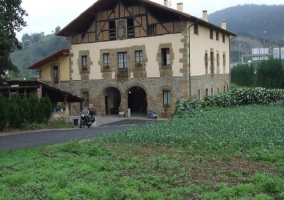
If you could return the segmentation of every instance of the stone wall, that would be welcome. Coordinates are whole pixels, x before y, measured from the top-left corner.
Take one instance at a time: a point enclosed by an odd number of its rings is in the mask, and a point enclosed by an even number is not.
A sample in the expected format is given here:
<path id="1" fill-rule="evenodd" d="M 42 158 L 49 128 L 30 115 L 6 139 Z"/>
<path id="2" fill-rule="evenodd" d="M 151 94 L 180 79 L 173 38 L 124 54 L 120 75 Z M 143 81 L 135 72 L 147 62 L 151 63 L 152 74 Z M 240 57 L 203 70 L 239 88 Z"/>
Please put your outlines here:
<path id="1" fill-rule="evenodd" d="M 197 76 L 191 77 L 191 86 L 192 84 L 191 91 L 191 96 L 201 100 L 206 96 L 206 88 L 207 90 L 207 95 L 211 96 L 211 90 L 213 90 L 213 95 L 226 91 L 228 91 L 230 87 L 230 75 L 228 74 L 216 74 L 212 75 L 213 74 L 209 75 Z"/>
<path id="2" fill-rule="evenodd" d="M 127 108 L 128 102 L 128 92 L 131 88 L 135 86 L 143 88 L 146 93 L 147 97 L 148 108 L 146 109 L 151 109 L 158 114 L 159 117 L 163 117 L 167 116 L 171 117 L 174 109 L 175 103 L 179 98 L 185 98 L 184 94 L 188 94 L 189 88 L 182 86 L 184 82 L 184 78 L 180 77 L 162 77 L 160 78 L 139 78 L 133 79 L 115 80 L 117 79 L 109 80 L 110 79 L 102 80 L 92 80 L 72 81 L 71 88 L 72 86 L 72 92 L 78 95 L 81 95 L 82 88 L 89 88 L 89 102 L 95 106 L 97 111 L 97 115 L 104 116 L 105 114 L 105 89 L 112 87 L 116 88 L 120 91 L 121 97 L 121 103 L 123 107 Z M 167 112 L 163 107 L 163 90 L 165 89 L 171 91 L 171 107 L 167 109 Z M 72 104 L 71 115 L 78 115 L 80 110 L 79 104 Z"/>

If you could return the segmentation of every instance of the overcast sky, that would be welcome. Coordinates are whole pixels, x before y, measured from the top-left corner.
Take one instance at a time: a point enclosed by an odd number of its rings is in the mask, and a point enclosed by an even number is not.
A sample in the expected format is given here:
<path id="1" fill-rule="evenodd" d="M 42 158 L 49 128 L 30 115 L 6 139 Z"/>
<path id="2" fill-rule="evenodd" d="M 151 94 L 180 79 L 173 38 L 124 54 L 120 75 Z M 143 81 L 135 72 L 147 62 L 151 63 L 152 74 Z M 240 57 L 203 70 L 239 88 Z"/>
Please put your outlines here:
<path id="1" fill-rule="evenodd" d="M 51 34 L 54 29 L 58 26 L 63 28 L 74 19 L 94 3 L 97 1 L 95 0 L 22 0 L 22 8 L 27 11 L 29 16 L 25 18 L 27 25 L 21 32 L 17 34 L 18 39 L 21 40 L 23 34 L 28 33 L 28 34 L 44 32 L 46 35 Z M 196 17 L 202 17 L 202 10 L 207 10 L 209 14 L 222 9 L 238 5 L 249 4 L 267 4 L 271 5 L 276 4 L 284 4 L 282 0 L 269 0 L 271 1 L 263 0 L 201 0 L 169 0 L 172 9 L 176 9 L 178 3 L 183 3 L 185 12 Z M 165 0 L 151 0 L 163 5 Z"/>

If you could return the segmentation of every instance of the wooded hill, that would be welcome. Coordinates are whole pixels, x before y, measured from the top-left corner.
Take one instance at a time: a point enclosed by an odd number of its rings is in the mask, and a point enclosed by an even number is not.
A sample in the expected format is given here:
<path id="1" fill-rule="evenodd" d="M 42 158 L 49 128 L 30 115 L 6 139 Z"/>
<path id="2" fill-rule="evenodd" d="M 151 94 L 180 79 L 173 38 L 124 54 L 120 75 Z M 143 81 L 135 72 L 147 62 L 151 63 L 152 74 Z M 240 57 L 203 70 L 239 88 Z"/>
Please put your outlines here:
<path id="1" fill-rule="evenodd" d="M 11 57 L 13 64 L 17 66 L 20 71 L 20 74 L 16 77 L 13 78 L 28 78 L 39 74 L 34 71 L 36 70 L 28 70 L 27 68 L 36 62 L 40 60 L 58 50 L 63 48 L 67 48 L 68 46 L 68 41 L 63 37 L 55 36 L 55 34 L 52 34 L 45 36 L 41 34 L 40 38 L 38 38 L 39 34 L 34 34 L 35 38 L 31 37 L 30 40 L 26 39 L 25 38 L 26 33 L 23 37 L 23 44 L 22 42 L 23 49 L 21 50 L 16 51 L 11 54 Z"/>
<path id="2" fill-rule="evenodd" d="M 277 42 L 284 38 L 284 5 L 264 5 L 246 4 L 227 8 L 213 13 L 208 15 L 208 20 L 219 27 L 222 20 L 227 20 L 227 29 L 233 32 L 238 33 L 247 33 L 253 36 L 260 38 L 268 39 Z"/>

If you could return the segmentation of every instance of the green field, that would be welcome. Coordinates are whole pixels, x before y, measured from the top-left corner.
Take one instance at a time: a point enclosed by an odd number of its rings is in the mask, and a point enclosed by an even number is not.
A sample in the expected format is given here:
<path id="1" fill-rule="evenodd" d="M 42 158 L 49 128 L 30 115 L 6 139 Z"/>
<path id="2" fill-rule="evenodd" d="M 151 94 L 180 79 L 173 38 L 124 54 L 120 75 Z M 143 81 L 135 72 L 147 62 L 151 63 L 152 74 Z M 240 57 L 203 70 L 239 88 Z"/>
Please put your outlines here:
<path id="1" fill-rule="evenodd" d="M 246 106 L 222 109 L 213 109 L 190 118 L 182 119 L 175 119 L 156 124 L 146 125 L 96 138 L 86 142 L 72 141 L 65 144 L 18 151 L 11 151 L 0 153 L 0 199 L 7 200 L 12 199 L 136 199 L 237 199 L 284 199 L 284 106 Z"/>

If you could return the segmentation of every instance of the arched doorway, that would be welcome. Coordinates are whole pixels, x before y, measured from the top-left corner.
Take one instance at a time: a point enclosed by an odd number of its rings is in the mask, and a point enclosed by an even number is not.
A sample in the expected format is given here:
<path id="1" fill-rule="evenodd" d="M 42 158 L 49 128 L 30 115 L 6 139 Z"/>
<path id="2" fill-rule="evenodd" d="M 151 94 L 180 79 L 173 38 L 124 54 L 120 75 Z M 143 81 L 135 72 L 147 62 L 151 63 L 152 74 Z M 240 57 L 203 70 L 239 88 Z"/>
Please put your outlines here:
<path id="1" fill-rule="evenodd" d="M 143 88 L 136 86 L 132 87 L 131 87 L 128 92 L 128 108 L 132 109 L 131 110 L 131 114 L 140 113 L 147 113 L 147 96 L 145 91 Z"/>
<path id="2" fill-rule="evenodd" d="M 120 92 L 117 88 L 113 87 L 109 87 L 104 90 L 105 112 L 106 115 L 114 114 L 118 114 L 118 109 L 121 102 L 121 96 Z"/>

